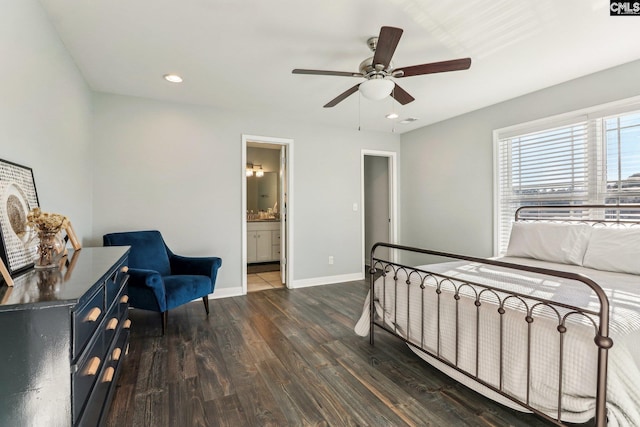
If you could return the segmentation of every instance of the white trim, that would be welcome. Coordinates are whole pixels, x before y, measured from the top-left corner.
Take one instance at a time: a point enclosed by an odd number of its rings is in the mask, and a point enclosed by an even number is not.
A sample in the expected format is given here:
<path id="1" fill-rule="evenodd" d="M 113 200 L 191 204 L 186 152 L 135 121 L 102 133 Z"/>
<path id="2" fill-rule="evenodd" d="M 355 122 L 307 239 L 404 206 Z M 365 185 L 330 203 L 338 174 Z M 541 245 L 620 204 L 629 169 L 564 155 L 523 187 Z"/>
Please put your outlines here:
<path id="1" fill-rule="evenodd" d="M 493 246 L 492 251 L 494 257 L 498 255 L 499 240 L 498 236 L 499 218 L 499 193 L 498 158 L 498 137 L 499 133 L 498 130 L 493 130 L 493 191 L 492 195 L 493 199 Z"/>
<path id="2" fill-rule="evenodd" d="M 209 300 L 212 300 L 232 297 L 241 296 L 246 294 L 246 292 L 243 293 L 243 290 L 241 286 L 238 286 L 230 288 L 223 288 L 219 289 L 217 285 L 213 293 L 209 295 Z M 199 298 L 193 301 L 201 301 L 201 299 Z"/>
<path id="3" fill-rule="evenodd" d="M 365 243 L 365 213 L 364 188 L 365 184 L 364 167 L 365 156 L 373 156 L 386 157 L 389 159 L 390 201 L 390 214 L 391 218 L 390 229 L 390 243 L 396 244 L 398 237 L 398 177 L 397 156 L 397 152 L 365 149 L 361 149 L 361 188 L 360 192 L 361 220 L 361 239 L 362 241 L 360 250 L 362 258 L 362 274 L 365 278 L 365 271 L 366 257 L 364 253 Z M 390 252 L 392 262 L 396 262 L 397 254 L 395 250 Z"/>
<path id="4" fill-rule="evenodd" d="M 290 288 L 302 288 L 321 285 L 325 285 L 353 281 L 364 280 L 364 274 L 359 272 L 357 273 L 345 274 L 341 275 L 329 276 L 305 279 L 296 280 L 292 282 Z"/>
<path id="5" fill-rule="evenodd" d="M 294 265 L 294 250 L 293 246 L 294 222 L 294 183 L 293 179 L 294 173 L 293 167 L 294 151 L 294 140 L 292 139 L 242 134 L 241 155 L 242 161 L 240 167 L 242 188 L 241 213 L 241 230 L 242 238 L 241 242 L 242 276 L 242 291 L 241 295 L 247 295 L 247 252 L 246 243 L 247 235 L 246 214 L 247 206 L 246 202 L 247 194 L 246 169 L 246 158 L 247 142 L 283 145 L 287 145 L 286 171 L 288 192 L 286 213 L 287 217 L 287 229 L 285 246 L 287 251 L 286 276 L 288 281 L 287 286 L 290 287 L 293 281 Z"/>

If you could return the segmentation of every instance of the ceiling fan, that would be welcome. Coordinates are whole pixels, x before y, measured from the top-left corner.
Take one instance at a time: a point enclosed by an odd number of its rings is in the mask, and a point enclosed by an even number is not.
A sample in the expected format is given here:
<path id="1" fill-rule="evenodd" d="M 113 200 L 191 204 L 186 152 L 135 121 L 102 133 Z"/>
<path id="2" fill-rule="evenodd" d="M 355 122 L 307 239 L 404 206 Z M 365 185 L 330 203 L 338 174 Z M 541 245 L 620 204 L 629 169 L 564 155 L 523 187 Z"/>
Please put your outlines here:
<path id="1" fill-rule="evenodd" d="M 415 101 L 413 97 L 394 82 L 391 78 L 400 78 L 428 74 L 469 69 L 471 62 L 471 58 L 465 58 L 417 65 L 399 68 L 394 68 L 391 60 L 403 32 L 401 28 L 382 26 L 378 37 L 372 37 L 367 40 L 368 47 L 374 52 L 374 56 L 361 62 L 358 72 L 348 72 L 302 69 L 293 69 L 292 74 L 303 74 L 337 76 L 366 78 L 365 81 L 356 85 L 339 95 L 324 106 L 326 108 L 333 107 L 354 93 L 360 91 L 367 99 L 378 100 L 383 99 L 390 95 L 398 102 L 403 105 Z"/>

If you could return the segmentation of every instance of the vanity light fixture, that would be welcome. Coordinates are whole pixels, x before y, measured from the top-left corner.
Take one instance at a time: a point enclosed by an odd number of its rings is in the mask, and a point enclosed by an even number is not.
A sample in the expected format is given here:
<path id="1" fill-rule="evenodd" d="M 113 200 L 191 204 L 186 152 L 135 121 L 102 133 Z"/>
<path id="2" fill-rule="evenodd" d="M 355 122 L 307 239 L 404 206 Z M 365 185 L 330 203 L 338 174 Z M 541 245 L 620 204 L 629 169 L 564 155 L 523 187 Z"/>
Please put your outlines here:
<path id="1" fill-rule="evenodd" d="M 264 170 L 263 170 L 261 165 L 258 164 L 248 163 L 246 165 L 246 176 L 249 177 L 254 176 L 254 175 L 259 178 L 264 176 Z"/>
<path id="2" fill-rule="evenodd" d="M 167 81 L 173 83 L 179 83 L 183 82 L 183 78 L 176 74 L 166 74 L 162 77 Z"/>

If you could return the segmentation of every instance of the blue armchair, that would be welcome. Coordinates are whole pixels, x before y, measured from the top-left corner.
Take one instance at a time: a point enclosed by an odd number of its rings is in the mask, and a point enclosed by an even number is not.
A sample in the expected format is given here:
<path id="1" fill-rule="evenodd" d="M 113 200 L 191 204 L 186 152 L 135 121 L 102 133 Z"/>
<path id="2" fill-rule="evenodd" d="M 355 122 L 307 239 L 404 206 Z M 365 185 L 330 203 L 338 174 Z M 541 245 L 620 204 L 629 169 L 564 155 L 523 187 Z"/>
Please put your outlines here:
<path id="1" fill-rule="evenodd" d="M 217 257 L 186 257 L 175 255 L 166 245 L 160 232 L 155 230 L 145 231 L 123 232 L 106 234 L 102 237 L 104 246 L 130 246 L 129 261 L 129 302 L 132 307 L 147 310 L 156 311 L 161 313 L 163 336 L 167 325 L 168 310 L 202 297 L 207 315 L 209 314 L 209 304 L 208 295 L 214 291 L 217 273 L 223 261 Z"/>

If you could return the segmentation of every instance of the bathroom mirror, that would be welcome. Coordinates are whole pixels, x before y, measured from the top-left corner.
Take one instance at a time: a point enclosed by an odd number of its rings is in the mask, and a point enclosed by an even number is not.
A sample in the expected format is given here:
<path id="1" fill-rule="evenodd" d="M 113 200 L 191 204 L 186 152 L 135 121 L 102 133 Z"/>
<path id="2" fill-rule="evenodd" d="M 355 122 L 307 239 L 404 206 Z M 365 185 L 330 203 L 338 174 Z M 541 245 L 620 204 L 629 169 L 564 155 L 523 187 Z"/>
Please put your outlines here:
<path id="1" fill-rule="evenodd" d="M 266 211 L 270 208 L 274 208 L 275 203 L 278 201 L 278 172 L 265 172 L 263 177 L 252 176 L 247 178 L 247 210 L 256 213 L 261 210 Z"/>

